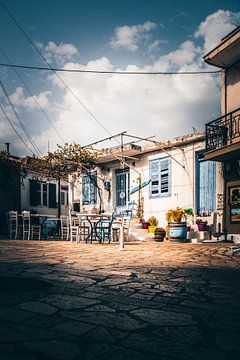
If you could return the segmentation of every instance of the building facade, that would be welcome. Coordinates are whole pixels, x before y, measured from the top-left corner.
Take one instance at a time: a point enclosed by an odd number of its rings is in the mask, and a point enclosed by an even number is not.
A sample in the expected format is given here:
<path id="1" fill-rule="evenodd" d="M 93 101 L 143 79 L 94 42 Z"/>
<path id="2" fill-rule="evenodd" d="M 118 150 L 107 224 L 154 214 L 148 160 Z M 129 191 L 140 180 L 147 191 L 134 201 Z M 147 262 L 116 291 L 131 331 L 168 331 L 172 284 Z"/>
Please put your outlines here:
<path id="1" fill-rule="evenodd" d="M 223 227 L 231 234 L 240 234 L 240 26 L 222 39 L 221 43 L 214 49 L 204 56 L 204 61 L 209 64 L 217 67 L 221 69 L 221 117 L 218 118 L 206 124 L 206 151 L 204 156 L 205 160 L 210 160 L 216 162 L 222 169 L 223 176 L 217 176 L 217 182 L 218 186 L 221 190 L 218 195 L 219 201 L 219 207 L 223 212 Z"/>
<path id="2" fill-rule="evenodd" d="M 156 144 L 146 145 L 142 147 L 129 145 L 122 150 L 118 149 L 111 151 L 98 159 L 96 167 L 91 173 L 79 177 L 74 175 L 70 177 L 70 204 L 81 212 L 98 211 L 107 211 L 118 213 L 130 210 L 135 214 L 140 200 L 143 208 L 143 217 L 146 221 L 151 215 L 157 217 L 160 226 L 166 226 L 165 214 L 169 210 L 178 206 L 184 208 L 192 208 L 197 216 L 210 220 L 212 214 L 216 209 L 216 195 L 219 190 L 216 186 L 217 169 L 214 162 L 203 162 L 203 153 L 205 149 L 205 136 L 204 132 L 187 135 Z"/>

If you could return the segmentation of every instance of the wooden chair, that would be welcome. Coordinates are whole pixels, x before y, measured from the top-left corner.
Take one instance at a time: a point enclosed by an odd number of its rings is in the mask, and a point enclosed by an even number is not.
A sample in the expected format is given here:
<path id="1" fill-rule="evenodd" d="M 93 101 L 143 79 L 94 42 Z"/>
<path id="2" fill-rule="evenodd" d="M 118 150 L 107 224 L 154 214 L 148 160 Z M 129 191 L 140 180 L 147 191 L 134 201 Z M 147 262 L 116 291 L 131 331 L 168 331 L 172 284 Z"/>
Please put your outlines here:
<path id="1" fill-rule="evenodd" d="M 19 228 L 18 227 L 18 212 L 16 211 L 9 211 L 7 214 L 8 219 L 9 237 L 11 239 L 16 239 L 18 235 Z"/>

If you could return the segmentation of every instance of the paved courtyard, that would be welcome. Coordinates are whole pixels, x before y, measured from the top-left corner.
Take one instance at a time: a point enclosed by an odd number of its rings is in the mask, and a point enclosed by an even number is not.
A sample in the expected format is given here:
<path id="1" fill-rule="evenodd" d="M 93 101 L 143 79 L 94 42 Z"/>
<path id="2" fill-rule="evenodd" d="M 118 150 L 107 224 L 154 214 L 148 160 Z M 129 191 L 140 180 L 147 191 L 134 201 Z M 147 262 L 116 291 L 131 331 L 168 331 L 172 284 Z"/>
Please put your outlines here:
<path id="1" fill-rule="evenodd" d="M 0 245 L 0 337 L 1 359 L 45 359 L 120 360 L 199 359 L 224 360 L 240 359 L 240 256 L 229 254 L 229 244 L 207 245 L 156 243 L 155 242 L 126 244 L 126 251 L 120 252 L 117 245 L 79 244 L 57 241 L 9 241 L 1 240 Z"/>

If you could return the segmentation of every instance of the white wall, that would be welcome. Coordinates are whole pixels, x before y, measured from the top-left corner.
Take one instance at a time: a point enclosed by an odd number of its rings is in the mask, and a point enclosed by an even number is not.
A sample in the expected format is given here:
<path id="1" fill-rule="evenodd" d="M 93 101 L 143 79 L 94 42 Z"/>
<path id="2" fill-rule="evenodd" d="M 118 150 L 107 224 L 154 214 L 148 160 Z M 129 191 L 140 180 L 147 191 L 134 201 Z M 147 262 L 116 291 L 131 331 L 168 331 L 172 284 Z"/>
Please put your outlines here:
<path id="1" fill-rule="evenodd" d="M 151 216 L 155 216 L 159 221 L 159 226 L 165 226 L 166 222 L 165 215 L 168 210 L 178 206 L 184 208 L 195 208 L 195 152 L 204 149 L 206 143 L 202 142 L 191 144 L 183 147 L 183 151 L 178 148 L 167 152 L 172 155 L 171 167 L 172 165 L 172 175 L 171 196 L 165 197 L 150 198 L 149 193 L 149 185 L 142 189 L 142 195 L 144 199 L 144 217 L 146 221 Z M 142 182 L 150 179 L 149 172 L 149 161 L 154 159 L 163 158 L 169 155 L 160 151 L 159 153 L 152 155 L 145 155 L 141 160 L 136 162 L 135 169 L 141 173 Z M 131 185 L 130 189 L 137 185 L 137 179 L 138 175 L 134 171 L 130 170 Z M 135 200 L 137 204 L 138 193 L 134 193 L 131 197 L 131 200 Z M 179 163 L 174 160 L 175 158 Z"/>
<path id="2" fill-rule="evenodd" d="M 35 172 L 28 172 L 26 177 L 22 177 L 21 192 L 21 210 L 33 210 L 40 214 L 56 215 L 57 217 L 58 213 L 58 209 L 56 208 L 52 208 L 40 206 L 35 206 L 35 207 L 30 205 L 30 182 L 29 180 L 34 178 L 37 180 L 47 181 L 51 183 L 56 184 L 57 190 L 57 195 L 58 193 L 58 186 L 57 181 L 56 179 L 52 179 L 48 181 L 46 177 L 42 175 Z M 62 206 L 61 204 L 61 214 L 63 215 L 67 215 L 68 213 L 68 207 L 66 206 Z M 68 182 L 64 180 L 61 179 L 61 185 L 63 185 L 68 186 Z M 58 202 L 58 200 L 56 197 L 56 202 Z"/>
<path id="3" fill-rule="evenodd" d="M 182 146 L 182 150 L 179 148 L 173 148 L 167 152 L 172 156 L 171 167 L 172 165 L 172 175 L 171 196 L 165 197 L 150 198 L 149 193 L 149 186 L 142 188 L 142 195 L 144 199 L 144 216 L 145 220 L 154 215 L 159 221 L 160 226 L 166 226 L 165 214 L 169 209 L 178 207 L 187 208 L 191 208 L 195 209 L 195 160 L 196 152 L 205 149 L 205 141 L 201 141 Z M 97 168 L 98 178 L 98 184 L 102 190 L 103 204 L 104 211 L 111 211 L 115 210 L 115 170 L 121 168 L 119 163 L 115 163 L 110 165 L 105 165 L 110 169 L 103 171 Z M 169 156 L 161 150 L 156 153 L 143 154 L 140 160 L 135 160 L 135 166 L 131 165 L 130 170 L 130 190 L 138 185 L 137 180 L 140 172 L 142 182 L 150 179 L 149 172 L 149 161 L 154 159 L 163 158 Z M 76 200 L 79 201 L 82 197 L 82 184 L 81 177 L 74 180 L 70 177 L 73 182 L 72 201 Z M 108 197 L 108 192 L 104 189 L 103 180 L 110 180 L 111 184 L 111 196 L 109 201 Z M 91 211 L 93 207 L 99 208 L 99 198 L 96 205 L 81 205 L 81 211 Z M 138 191 L 130 196 L 130 201 L 138 202 Z M 216 192 L 218 193 L 221 188 L 220 180 L 218 180 Z"/>

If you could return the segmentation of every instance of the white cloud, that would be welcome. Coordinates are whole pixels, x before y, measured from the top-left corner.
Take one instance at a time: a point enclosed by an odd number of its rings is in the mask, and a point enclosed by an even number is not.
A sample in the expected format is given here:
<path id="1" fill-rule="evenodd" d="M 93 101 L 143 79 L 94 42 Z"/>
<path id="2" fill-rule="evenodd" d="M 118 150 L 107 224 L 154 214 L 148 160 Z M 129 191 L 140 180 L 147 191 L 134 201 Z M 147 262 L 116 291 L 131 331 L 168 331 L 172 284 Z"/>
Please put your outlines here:
<path id="1" fill-rule="evenodd" d="M 154 41 L 149 45 L 148 50 L 150 53 L 157 52 L 160 48 L 162 44 L 166 44 L 169 42 L 166 40 L 162 40 L 164 39 L 158 40 L 158 39 Z"/>
<path id="2" fill-rule="evenodd" d="M 63 65 L 66 61 L 70 61 L 75 55 L 78 55 L 78 51 L 76 47 L 72 44 L 68 43 L 67 45 L 61 42 L 58 46 L 55 42 L 51 41 L 46 45 L 44 47 L 44 44 L 40 43 L 37 44 L 40 49 L 43 53 L 44 57 L 46 58 L 49 63 L 51 63 L 54 61 L 58 64 Z"/>
<path id="3" fill-rule="evenodd" d="M 128 25 L 118 27 L 115 29 L 114 36 L 111 41 L 111 44 L 113 48 L 125 48 L 131 51 L 135 51 L 137 50 L 139 46 L 139 42 L 148 34 L 153 30 L 157 28 L 158 25 L 156 23 L 149 21 L 148 21 L 143 24 L 141 24 L 130 26 L 126 26 Z"/>
<path id="4" fill-rule="evenodd" d="M 220 42 L 221 38 L 225 36 L 239 24 L 240 18 L 240 12 L 234 13 L 230 11 L 225 11 L 220 9 L 216 12 L 206 17 L 206 19 L 202 22 L 200 24 L 197 31 L 195 33 L 195 37 L 203 37 L 204 41 L 204 51 L 207 52 L 212 49 Z"/>
<path id="5" fill-rule="evenodd" d="M 193 126 L 199 130 L 204 129 L 204 124 L 218 116 L 220 108 L 220 86 L 219 77 L 213 74 L 165 76 L 129 76 L 113 74 L 91 74 L 61 73 L 60 75 L 80 100 L 97 118 L 109 132 L 113 134 L 126 130 L 130 133 L 142 136 L 156 135 L 156 139 L 165 139 L 191 132 Z M 184 41 L 173 51 L 159 57 L 150 65 L 141 67 L 131 64 L 121 70 L 152 71 L 191 71 L 208 68 L 203 62 L 202 57 L 208 46 L 216 46 L 214 33 L 214 21 L 219 33 L 219 18 L 221 18 L 224 29 L 220 36 L 226 35 L 233 25 L 233 19 L 238 15 L 220 10 L 214 14 L 208 16 L 198 27 L 192 40 Z M 95 121 L 54 75 L 50 75 L 48 79 L 57 94 L 61 93 L 58 99 L 60 110 L 54 114 L 54 125 L 61 133 L 67 142 L 77 142 L 83 145 L 108 136 L 105 130 Z M 67 68 L 84 69 L 113 70 L 114 66 L 106 56 L 98 59 L 93 59 L 86 64 L 71 61 L 63 65 Z M 50 146 L 52 150 L 55 144 L 59 143 L 59 139 L 53 129 L 49 128 L 38 135 L 37 143 L 46 151 L 46 139 L 50 139 Z M 19 108 L 23 104 L 30 109 L 29 100 L 23 93 L 22 88 L 17 88 L 12 98 Z M 129 46 L 138 45 L 133 35 L 133 40 L 124 41 Z M 205 43 L 200 47 L 198 39 L 201 35 Z M 49 101 L 49 94 L 45 94 L 45 99 Z M 117 144 L 112 140 L 112 146 Z"/>
<path id="6" fill-rule="evenodd" d="M 32 111 L 38 108 L 38 103 L 40 107 L 44 109 L 48 109 L 50 104 L 49 101 L 49 96 L 51 95 L 51 91 L 44 91 L 38 94 L 39 95 L 29 96 L 30 97 L 25 96 L 23 88 L 19 86 L 20 87 L 17 87 L 15 91 L 10 97 L 10 98 L 14 105 L 19 107 L 23 107 L 29 111 Z"/>

